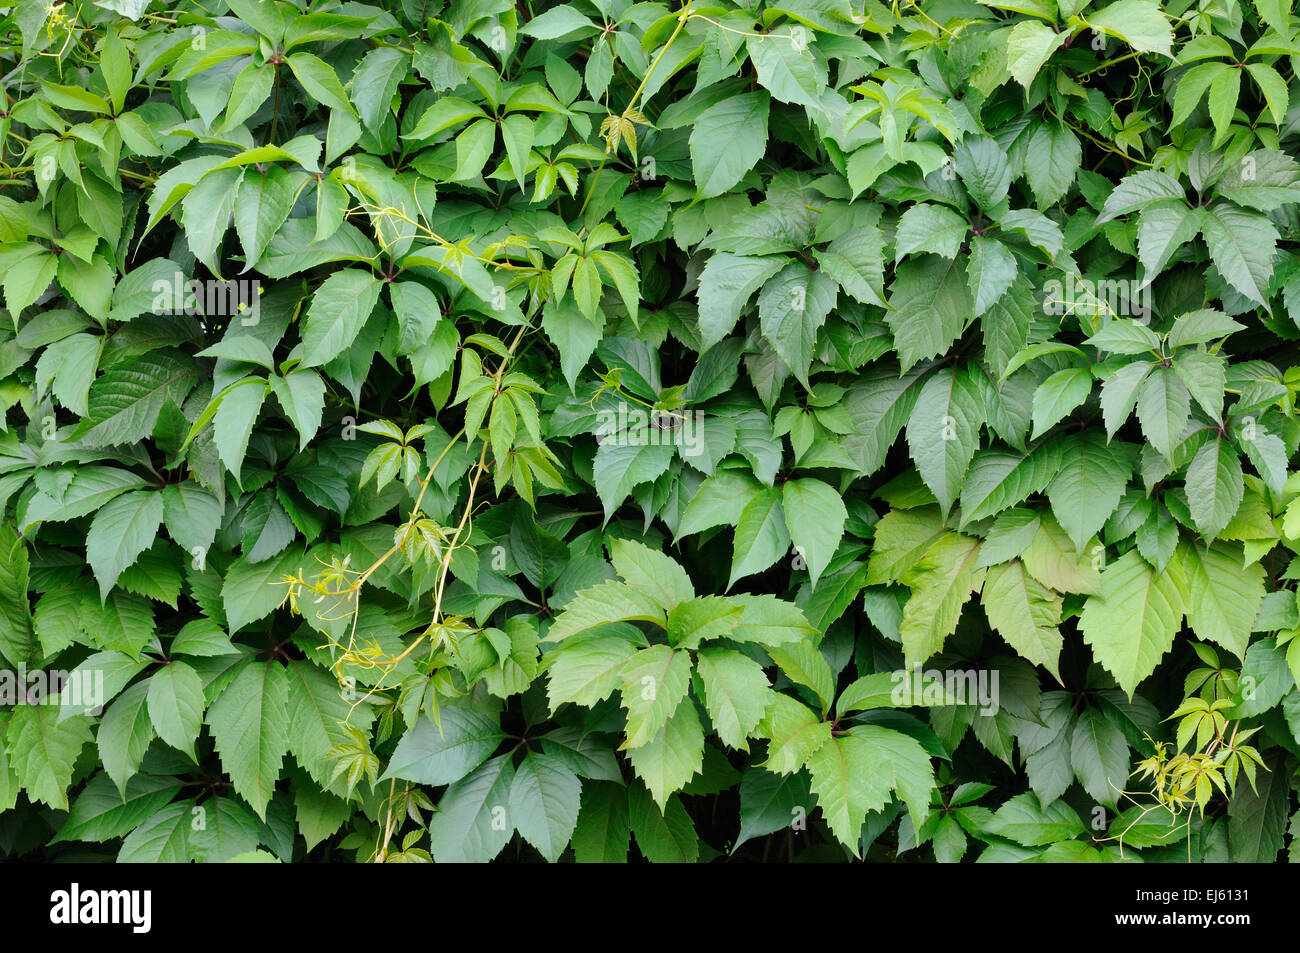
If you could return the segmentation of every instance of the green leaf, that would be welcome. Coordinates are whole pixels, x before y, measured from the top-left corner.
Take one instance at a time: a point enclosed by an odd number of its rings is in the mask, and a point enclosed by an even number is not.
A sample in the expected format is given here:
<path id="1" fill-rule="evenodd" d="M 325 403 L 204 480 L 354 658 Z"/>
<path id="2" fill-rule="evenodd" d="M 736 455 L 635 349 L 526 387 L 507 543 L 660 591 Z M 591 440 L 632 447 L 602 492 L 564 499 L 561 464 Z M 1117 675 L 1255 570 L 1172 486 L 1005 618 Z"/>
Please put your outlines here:
<path id="1" fill-rule="evenodd" d="M 1063 642 L 1059 627 L 1062 615 L 1062 601 L 1059 595 L 1033 578 L 1018 559 L 989 569 L 982 593 L 981 599 L 990 623 L 1013 649 L 1032 664 L 1045 666 L 1059 682 L 1058 662 Z"/>
<path id="2" fill-rule="evenodd" d="M 783 25 L 772 30 L 758 41 L 747 43 L 746 47 L 760 83 L 779 101 L 803 106 L 814 110 L 819 108 L 821 92 L 827 85 L 826 67 L 813 49 L 796 41 L 792 27 Z"/>
<path id="3" fill-rule="evenodd" d="M 1068 33 L 1055 31 L 1045 24 L 1035 20 L 1023 20 L 1013 26 L 1006 39 L 1006 62 L 1008 70 L 1016 81 L 1027 88 L 1031 84 L 1046 61 L 1069 37 Z"/>
<path id="4" fill-rule="evenodd" d="M 281 764 L 288 747 L 287 681 L 284 668 L 276 662 L 253 662 L 244 666 L 209 707 L 207 721 L 222 765 L 234 788 L 263 820 L 281 770 Z"/>
<path id="5" fill-rule="evenodd" d="M 259 563 L 253 563 L 245 557 L 238 558 L 228 569 L 221 589 L 222 601 L 231 633 L 235 633 L 250 623 L 260 620 L 277 608 L 288 598 L 289 590 L 284 581 L 284 576 L 296 574 L 302 556 L 291 547 L 276 557 Z"/>
<path id="6" fill-rule="evenodd" d="M 543 641 L 550 642 L 559 641 L 594 627 L 614 622 L 638 620 L 653 622 L 662 627 L 667 626 L 664 610 L 658 601 L 639 590 L 618 582 L 606 581 L 593 587 L 579 591 L 552 623 Z"/>
<path id="7" fill-rule="evenodd" d="M 768 141 L 768 118 L 770 98 L 764 91 L 730 97 L 712 105 L 696 118 L 689 142 L 694 178 L 701 197 L 708 198 L 724 194 L 737 185 L 745 174 L 763 157 Z"/>
<path id="8" fill-rule="evenodd" d="M 630 831 L 627 790 L 618 784 L 601 783 L 587 786 L 583 790 L 580 810 L 571 840 L 574 851 L 574 860 L 579 863 L 626 863 L 630 844 Z"/>
<path id="9" fill-rule="evenodd" d="M 847 514 L 842 498 L 831 486 L 819 480 L 807 478 L 786 481 L 782 486 L 781 501 L 790 537 L 797 551 L 807 563 L 811 586 L 815 588 L 818 580 L 834 555 L 842 537 Z"/>
<path id="10" fill-rule="evenodd" d="M 1114 677 L 1130 698 L 1140 682 L 1153 672 L 1162 657 L 1171 648 L 1187 602 L 1187 581 L 1179 563 L 1172 561 L 1163 573 L 1155 573 L 1135 551 L 1130 551 L 1106 567 L 1101 575 L 1100 595 L 1086 602 L 1079 624 L 1085 641 L 1093 650 L 1095 657 Z"/>
<path id="11" fill-rule="evenodd" d="M 1239 97 L 1242 78 L 1242 70 L 1230 68 L 1218 73 L 1210 83 L 1207 101 L 1208 110 L 1215 129 L 1215 143 L 1224 141 L 1228 134 Z"/>
<path id="12" fill-rule="evenodd" d="M 959 495 L 968 466 L 979 444 L 979 431 L 985 419 L 985 405 L 968 372 L 943 368 L 928 379 L 922 389 L 907 424 L 907 444 L 920 474 L 939 502 L 945 514 Z"/>
<path id="13" fill-rule="evenodd" d="M 517 831 L 550 862 L 556 862 L 574 834 L 579 814 L 581 783 L 578 778 L 562 761 L 546 755 L 529 752 L 517 768 L 510 786 L 509 809 Z"/>
<path id="14" fill-rule="evenodd" d="M 25 542 L 8 523 L 0 523 L 0 625 L 0 654 L 12 665 L 27 662 L 32 650 L 33 626 L 32 613 L 28 598 L 30 560 Z"/>
<path id="15" fill-rule="evenodd" d="M 315 367 L 331 361 L 352 345 L 378 301 L 381 283 L 367 272 L 357 269 L 344 269 L 333 274 L 322 283 L 312 298 L 303 331 L 303 367 Z"/>
<path id="16" fill-rule="evenodd" d="M 953 163 L 955 170 L 971 197 L 980 208 L 987 211 L 1000 203 L 1007 195 L 1011 179 L 1011 169 L 1004 151 L 991 137 L 965 137 L 953 152 Z M 1003 216 L 1003 224 L 1008 223 L 1008 216 Z"/>
<path id="17" fill-rule="evenodd" d="M 1212 540 L 1226 527 L 1236 513 L 1244 494 L 1244 485 L 1241 467 L 1236 448 L 1221 434 L 1215 434 L 1198 451 L 1187 468 L 1186 485 L 1188 508 L 1193 522 L 1207 540 Z"/>
<path id="18" fill-rule="evenodd" d="M 1073 184 L 1081 164 L 1082 152 L 1078 139 L 1065 123 L 1043 123 L 1036 128 L 1030 139 L 1025 155 L 1025 178 L 1040 206 L 1052 206 L 1062 199 Z"/>
<path id="19" fill-rule="evenodd" d="M 597 451 L 594 466 L 594 484 L 608 520 L 636 486 L 658 478 L 666 471 L 676 452 L 675 445 L 666 442 L 652 443 L 644 431 L 629 441 L 622 435 L 612 435 L 601 443 Z"/>
<path id="20" fill-rule="evenodd" d="M 610 636 L 606 637 L 585 637 L 570 639 L 557 651 L 548 655 L 548 697 L 552 712 L 565 701 L 590 706 L 607 697 L 622 682 L 621 671 L 624 665 L 637 650 L 636 645 L 623 638 Z"/>
<path id="21" fill-rule="evenodd" d="M 72 781 L 74 765 L 84 745 L 91 740 L 88 717 L 80 716 L 59 720 L 59 706 L 43 704 L 25 704 L 14 707 L 5 727 L 5 744 L 9 765 L 31 800 L 40 802 L 59 811 L 68 811 L 67 791 Z"/>
<path id="22" fill-rule="evenodd" d="M 125 794 L 120 793 L 106 773 L 100 772 L 93 776 L 72 803 L 69 814 L 50 843 L 77 841 L 104 842 L 127 836 L 170 802 L 181 789 L 180 783 L 172 778 L 141 774 L 132 777 L 127 785 Z"/>
<path id="23" fill-rule="evenodd" d="M 938 539 L 903 578 L 913 591 L 905 606 L 900 627 L 905 657 L 909 666 L 920 664 L 941 650 L 946 639 L 955 630 L 963 605 L 984 580 L 985 570 L 976 567 L 980 541 L 954 533 L 947 533 Z"/>
<path id="24" fill-rule="evenodd" d="M 353 74 L 350 84 L 350 97 L 363 124 L 373 134 L 377 134 L 390 108 L 390 103 L 401 81 L 406 75 L 411 63 L 409 54 L 392 47 L 376 47 L 367 53 Z"/>
<path id="25" fill-rule="evenodd" d="M 781 693 L 773 693 L 758 730 L 761 735 L 769 740 L 768 757 L 762 766 L 776 774 L 790 774 L 799 770 L 817 750 L 832 738 L 831 722 L 822 720 L 816 712 L 789 696 Z"/>
<path id="26" fill-rule="evenodd" d="M 801 261 L 788 264 L 776 275 L 763 285 L 758 301 L 762 335 L 798 378 L 806 383 L 818 332 L 835 305 L 838 287 L 834 280 L 820 270 L 814 271 Z"/>
<path id="27" fill-rule="evenodd" d="M 509 754 L 492 758 L 461 779 L 449 785 L 438 802 L 437 810 L 428 821 L 431 854 L 438 863 L 487 863 L 497 856 L 514 835 L 514 826 L 508 819 L 508 809 L 515 771 Z"/>
<path id="28" fill-rule="evenodd" d="M 1087 22 L 1094 30 L 1118 37 L 1136 51 L 1161 54 L 1170 58 L 1173 39 L 1171 26 L 1158 4 L 1150 0 L 1118 0 L 1095 13 L 1088 14 Z"/>
<path id="29" fill-rule="evenodd" d="M 251 171 L 245 173 L 233 208 L 235 229 L 245 253 L 246 267 L 253 267 L 261 258 L 270 240 L 287 218 L 297 197 L 296 179 L 279 166 L 268 166 L 264 174 Z"/>
<path id="30" fill-rule="evenodd" d="M 153 351 L 109 370 L 96 379 L 90 388 L 88 402 L 89 412 L 83 423 L 80 438 L 87 446 L 96 447 L 139 443 L 151 434 L 164 404 L 169 401 L 180 406 L 197 381 L 198 373 L 194 362 L 170 350 Z"/>
<path id="31" fill-rule="evenodd" d="M 746 303 L 753 293 L 786 264 L 786 259 L 777 257 L 748 257 L 722 252 L 710 257 L 699 277 L 698 297 L 701 344 L 706 348 L 720 341 L 731 333 Z"/>
<path id="32" fill-rule="evenodd" d="M 944 353 L 960 335 L 969 316 L 973 314 L 974 304 L 967 286 L 963 269 L 955 261 L 934 256 L 911 257 L 899 266 L 890 292 L 889 307 L 885 319 L 891 328 L 902 369 L 906 371 L 918 362 Z"/>
<path id="33" fill-rule="evenodd" d="M 1130 416 L 1137 402 L 1139 390 L 1154 366 L 1151 362 L 1137 361 L 1121 367 L 1103 382 L 1101 394 L 1101 404 L 1104 422 L 1108 437 L 1112 437 Z"/>
<path id="34" fill-rule="evenodd" d="M 164 510 L 163 522 L 172 538 L 187 551 L 205 550 L 211 545 L 220 526 L 223 514 L 221 505 L 211 493 L 198 487 L 194 480 L 165 486 L 161 493 Z"/>
<path id="35" fill-rule="evenodd" d="M 1150 370 L 1137 390 L 1137 410 L 1144 434 L 1156 450 L 1166 457 L 1172 457 L 1175 445 L 1181 440 L 1188 423 L 1190 411 L 1190 396 L 1179 376 L 1172 368 L 1157 365 Z"/>
<path id="36" fill-rule="evenodd" d="M 285 61 L 295 77 L 315 100 L 331 108 L 340 110 L 350 115 L 356 114 L 334 70 L 318 57 L 306 52 L 297 52 L 286 57 Z"/>
<path id="37" fill-rule="evenodd" d="M 1151 169 L 1144 169 L 1129 174 L 1116 185 L 1105 202 L 1101 213 L 1097 219 L 1097 224 L 1102 224 L 1116 217 L 1136 211 L 1151 203 L 1164 199 L 1185 200 L 1184 190 L 1175 178 L 1166 173 Z"/>
<path id="38" fill-rule="evenodd" d="M 671 795 L 661 809 L 642 786 L 632 786 L 628 792 L 628 810 L 630 827 L 636 838 L 638 848 L 644 857 L 652 863 L 696 863 L 699 853 L 699 841 L 691 818 L 678 796 Z"/>
<path id="39" fill-rule="evenodd" d="M 141 553 L 153 545 L 163 520 L 164 506 L 161 494 L 151 491 L 135 490 L 113 499 L 97 513 L 86 536 L 86 559 L 92 568 L 98 581 L 102 601 L 114 586 L 122 572 L 134 563 Z"/>
<path id="40" fill-rule="evenodd" d="M 782 502 L 782 492 L 774 487 L 766 487 L 754 495 L 741 512 L 734 539 L 732 564 L 727 589 L 731 588 L 741 578 L 766 569 L 787 552 L 791 544 L 787 519 Z"/>
<path id="41" fill-rule="evenodd" d="M 1215 266 L 1231 286 L 1246 297 L 1262 305 L 1266 303 L 1275 245 L 1278 239 L 1278 232 L 1266 217 L 1223 203 L 1216 203 L 1206 208 L 1202 224 L 1202 230 Z"/>
<path id="42" fill-rule="evenodd" d="M 1060 471 L 1047 488 L 1047 494 L 1054 514 L 1078 550 L 1098 531 L 1118 504 L 1131 474 L 1132 462 L 1118 445 L 1108 444 L 1096 431 L 1086 431 L 1078 436 L 1065 438 Z"/>
<path id="43" fill-rule="evenodd" d="M 190 859 L 189 834 L 193 818 L 191 812 L 193 801 L 169 803 L 131 832 L 124 840 L 117 859 L 119 863 L 187 863 Z"/>
<path id="44" fill-rule="evenodd" d="M 1086 792 L 1099 804 L 1114 806 L 1128 779 L 1130 761 L 1128 744 L 1122 731 L 1111 722 L 1100 708 L 1089 707 L 1078 716 L 1071 729 L 1070 758 L 1075 775 Z"/>
<path id="45" fill-rule="evenodd" d="M 970 231 L 970 227 L 966 220 L 946 206 L 923 202 L 910 206 L 900 217 L 895 235 L 895 257 L 898 262 L 906 256 L 919 251 L 933 253 L 949 259 L 955 258 Z"/>
<path id="46" fill-rule="evenodd" d="M 1189 207 L 1183 198 L 1155 200 L 1143 208 L 1139 219 L 1138 234 L 1138 257 L 1144 269 L 1144 281 L 1148 283 L 1161 273 L 1176 252 L 1194 238 L 1204 226 L 1206 212 L 1198 207 Z"/>
<path id="47" fill-rule="evenodd" d="M 197 763 L 194 745 L 202 726 L 203 714 L 206 706 L 202 681 L 194 669 L 181 660 L 173 659 L 150 678 L 148 683 L 147 704 L 150 719 L 159 737 L 173 747 L 183 752 Z"/>
<path id="48" fill-rule="evenodd" d="M 490 757 L 505 737 L 495 719 L 471 708 L 445 705 L 438 707 L 439 723 L 435 724 L 431 717 L 419 717 L 402 737 L 392 755 L 380 781 L 396 778 L 428 785 L 444 785 L 460 781 Z"/>
<path id="49" fill-rule="evenodd" d="M 627 749 L 627 756 L 637 776 L 643 780 L 660 809 L 664 810 L 669 797 L 701 770 L 703 762 L 704 735 L 694 703 L 688 700 L 678 706 L 666 723 L 650 741 L 636 748 Z"/>
<path id="50" fill-rule="evenodd" d="M 273 374 L 269 378 L 270 389 L 300 434 L 299 450 L 304 450 L 320 428 L 325 400 L 325 384 L 319 374 L 310 370 L 295 370 L 282 377 Z"/>
<path id="51" fill-rule="evenodd" d="M 1039 846 L 1073 839 L 1085 833 L 1086 829 L 1076 812 L 1062 801 L 1053 801 L 1045 805 L 1034 793 L 1028 792 L 1014 796 L 1003 804 L 985 826 L 989 833 L 1008 838 L 1026 846 Z"/>
<path id="52" fill-rule="evenodd" d="M 757 767 L 752 766 L 746 769 L 739 786 L 741 829 L 732 848 L 733 852 L 750 839 L 765 836 L 791 826 L 797 820 L 806 816 L 809 808 L 811 795 L 806 774 L 778 775 Z"/>
<path id="53" fill-rule="evenodd" d="M 1276 861 L 1283 845 L 1290 799 L 1285 775 L 1275 758 L 1265 765 L 1256 786 L 1238 785 L 1228 806 L 1228 839 L 1233 861 L 1243 863 L 1270 863 Z"/>
<path id="54" fill-rule="evenodd" d="M 995 515 L 1025 500 L 1032 494 L 1042 492 L 1058 473 L 1061 459 L 1061 444 L 1055 440 L 1037 445 L 1029 454 L 991 450 L 978 450 L 968 470 L 962 487 L 960 528 L 965 528 L 969 523 Z"/>
<path id="55" fill-rule="evenodd" d="M 704 688 L 704 703 L 714 728 L 723 742 L 733 748 L 747 750 L 746 739 L 756 728 L 766 709 L 770 687 L 767 677 L 758 663 L 737 651 L 721 648 L 709 648 L 698 651 L 696 668 Z"/>
<path id="56" fill-rule="evenodd" d="M 147 709 L 148 683 L 139 682 L 124 690 L 105 710 L 95 739 L 104 769 L 120 793 L 125 792 L 128 782 L 139 770 L 143 757 L 154 737 L 154 731 Z"/>
<path id="57" fill-rule="evenodd" d="M 695 597 L 695 590 L 684 569 L 673 559 L 638 542 L 613 538 L 609 543 L 611 561 L 615 570 L 627 584 L 651 597 L 667 611 Z"/>
<path id="58" fill-rule="evenodd" d="M 829 709 L 835 694 L 835 676 L 819 649 L 811 640 L 801 640 L 778 646 L 768 646 L 768 653 L 783 674 L 793 682 L 811 689 L 821 702 L 823 712 Z"/>
<path id="59" fill-rule="evenodd" d="M 188 840 L 192 858 L 198 863 L 217 863 L 242 862 L 242 856 L 255 851 L 262 837 L 262 827 L 249 811 L 236 799 L 228 797 L 216 797 L 205 802 L 199 809 L 203 812 L 204 826 L 196 830 L 192 827 Z"/>
<path id="60" fill-rule="evenodd" d="M 858 836 L 868 811 L 879 811 L 888 804 L 891 792 L 896 791 L 915 819 L 925 817 L 934 780 L 928 755 L 918 742 L 903 733 L 872 725 L 859 725 L 821 745 L 808 759 L 812 793 L 816 796 L 824 818 L 837 839 L 857 855 Z"/>
<path id="61" fill-rule="evenodd" d="M 1005 244 L 995 239 L 977 236 L 971 240 L 970 257 L 968 263 L 968 282 L 974 303 L 974 312 L 977 316 L 985 313 L 1009 290 L 1017 275 L 1018 269 L 1015 258 Z"/>
<path id="62" fill-rule="evenodd" d="M 1036 388 L 1033 399 L 1032 412 L 1033 429 L 1030 435 L 1030 440 L 1035 440 L 1085 401 L 1092 390 L 1092 375 L 1087 369 L 1067 368 L 1051 375 Z"/>
<path id="63" fill-rule="evenodd" d="M 697 649 L 702 640 L 731 636 L 740 623 L 744 610 L 731 599 L 710 596 L 693 599 L 677 606 L 669 614 L 667 633 L 670 644 L 685 649 Z"/>
<path id="64" fill-rule="evenodd" d="M 1223 544 L 1206 547 L 1184 540 L 1179 547 L 1179 557 L 1186 573 L 1189 590 L 1186 612 L 1188 624 L 1198 637 L 1216 642 L 1239 657 L 1244 658 L 1256 617 L 1265 594 L 1265 574 L 1263 566 L 1257 563 L 1243 564 L 1237 554 Z"/>
<path id="65" fill-rule="evenodd" d="M 639 651 L 625 662 L 620 671 L 622 701 L 627 713 L 626 739 L 621 749 L 635 749 L 650 742 L 658 735 L 686 696 L 690 683 L 691 659 L 685 651 L 676 651 L 665 645 L 657 645 Z"/>

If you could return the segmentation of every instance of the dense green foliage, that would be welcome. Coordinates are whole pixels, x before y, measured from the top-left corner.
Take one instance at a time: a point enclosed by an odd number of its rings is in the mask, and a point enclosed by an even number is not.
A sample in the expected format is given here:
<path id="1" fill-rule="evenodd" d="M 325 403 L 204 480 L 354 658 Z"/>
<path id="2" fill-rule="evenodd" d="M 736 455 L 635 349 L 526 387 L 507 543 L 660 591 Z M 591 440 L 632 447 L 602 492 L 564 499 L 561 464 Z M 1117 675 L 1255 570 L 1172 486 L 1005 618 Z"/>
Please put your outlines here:
<path id="1" fill-rule="evenodd" d="M 1300 749 L 1300 488 L 1295 359 L 1300 332 L 1300 21 L 1286 0 L 898 0 L 692 0 L 684 6 L 624 0 L 194 0 L 20 0 L 6 4 L 0 120 L 0 679 L 0 848 L 11 858 L 370 860 L 1277 860 L 1300 851 L 1296 790 Z"/>

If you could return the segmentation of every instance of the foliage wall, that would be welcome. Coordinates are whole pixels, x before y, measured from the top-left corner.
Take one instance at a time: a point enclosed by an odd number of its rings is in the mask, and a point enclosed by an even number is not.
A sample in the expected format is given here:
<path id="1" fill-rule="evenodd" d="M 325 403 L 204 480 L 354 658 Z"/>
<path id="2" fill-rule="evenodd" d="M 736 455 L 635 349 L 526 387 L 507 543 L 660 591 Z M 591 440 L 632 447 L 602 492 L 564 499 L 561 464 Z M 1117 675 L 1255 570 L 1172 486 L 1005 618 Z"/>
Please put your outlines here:
<path id="1" fill-rule="evenodd" d="M 198 0 L 20 0 L 4 4 L 0 124 L 0 850 L 11 859 L 371 861 L 485 860 L 1276 861 L 1295 849 L 1300 660 L 1296 341 L 1300 338 L 1299 20 L 1286 0 L 898 0 L 689 0 L 685 6 L 623 0 Z"/>

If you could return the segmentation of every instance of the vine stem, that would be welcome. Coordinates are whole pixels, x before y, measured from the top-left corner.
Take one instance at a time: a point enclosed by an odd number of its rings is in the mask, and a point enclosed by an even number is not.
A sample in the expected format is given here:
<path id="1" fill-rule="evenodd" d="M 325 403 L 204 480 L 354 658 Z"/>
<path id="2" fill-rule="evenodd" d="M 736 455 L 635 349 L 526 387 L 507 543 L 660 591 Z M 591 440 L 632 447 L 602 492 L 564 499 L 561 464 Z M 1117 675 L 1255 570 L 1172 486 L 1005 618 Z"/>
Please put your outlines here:
<path id="1" fill-rule="evenodd" d="M 692 0 L 687 1 L 678 16 L 677 25 L 667 41 L 653 60 L 624 110 L 623 115 L 635 109 L 638 101 L 655 70 L 692 15 L 691 10 Z M 597 169 L 578 212 L 579 218 L 584 214 L 609 159 L 608 153 Z"/>

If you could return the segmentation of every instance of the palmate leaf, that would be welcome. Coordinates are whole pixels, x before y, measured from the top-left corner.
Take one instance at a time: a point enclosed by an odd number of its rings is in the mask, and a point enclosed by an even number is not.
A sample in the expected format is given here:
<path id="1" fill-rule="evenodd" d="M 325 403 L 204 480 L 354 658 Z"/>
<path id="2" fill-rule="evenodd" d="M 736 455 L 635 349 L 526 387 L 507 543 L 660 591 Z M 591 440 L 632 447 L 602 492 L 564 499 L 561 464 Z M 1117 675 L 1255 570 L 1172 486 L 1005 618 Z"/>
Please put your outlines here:
<path id="1" fill-rule="evenodd" d="M 1153 0 L 986 0 L 973 4 L 759 4 L 742 12 L 653 5 L 407 0 L 374 8 L 233 0 L 205 7 L 200 38 L 164 4 L 103 0 L 82 11 L 32 0 L 5 21 L 12 83 L 0 130 L 17 136 L 0 205 L 0 831 L 0 857 L 103 861 L 700 862 L 904 856 L 921 861 L 1277 860 L 1292 830 L 1286 749 L 1300 726 L 1294 397 L 1300 270 L 1289 41 L 1298 21 L 1282 0 L 1195 11 Z M 1129 769 L 1158 752 L 1146 739 L 1208 744 L 1183 715 L 1214 698 L 1230 706 L 1189 828 L 1153 802 Z M 924 665 L 951 679 L 997 674 L 994 712 L 958 684 L 899 684 L 902 671 Z M 73 673 L 44 705 L 19 673 Z M 1015 769 L 990 786 L 985 754 Z"/>

